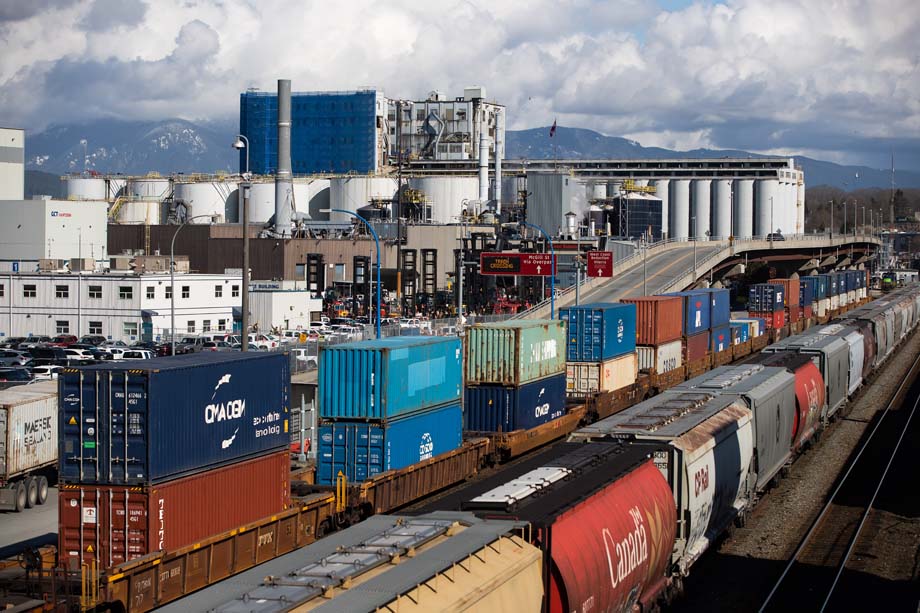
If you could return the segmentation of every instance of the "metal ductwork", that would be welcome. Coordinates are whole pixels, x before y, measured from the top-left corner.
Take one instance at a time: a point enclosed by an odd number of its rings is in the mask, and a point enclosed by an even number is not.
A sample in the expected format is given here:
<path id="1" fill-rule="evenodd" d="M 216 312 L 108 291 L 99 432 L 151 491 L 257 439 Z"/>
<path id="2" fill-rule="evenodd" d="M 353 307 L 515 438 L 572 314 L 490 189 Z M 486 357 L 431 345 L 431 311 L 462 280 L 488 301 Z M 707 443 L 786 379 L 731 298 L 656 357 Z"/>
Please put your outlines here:
<path id="1" fill-rule="evenodd" d="M 479 152 L 479 199 L 481 203 L 481 210 L 485 210 L 486 205 L 488 201 L 488 181 L 489 143 L 487 133 L 487 126 L 485 118 L 485 113 L 480 108 Z"/>
<path id="2" fill-rule="evenodd" d="M 497 112 L 496 116 L 495 145 L 495 187 L 494 191 L 495 197 L 495 213 L 501 215 L 502 199 L 502 163 L 501 146 L 503 142 L 504 118 L 504 110 L 500 108 Z"/>
<path id="3" fill-rule="evenodd" d="M 277 124 L 278 132 L 277 167 L 275 181 L 275 212 L 274 235 L 279 238 L 290 238 L 292 234 L 291 222 L 294 209 L 291 152 L 291 81 L 287 79 L 278 79 L 278 119 Z"/>

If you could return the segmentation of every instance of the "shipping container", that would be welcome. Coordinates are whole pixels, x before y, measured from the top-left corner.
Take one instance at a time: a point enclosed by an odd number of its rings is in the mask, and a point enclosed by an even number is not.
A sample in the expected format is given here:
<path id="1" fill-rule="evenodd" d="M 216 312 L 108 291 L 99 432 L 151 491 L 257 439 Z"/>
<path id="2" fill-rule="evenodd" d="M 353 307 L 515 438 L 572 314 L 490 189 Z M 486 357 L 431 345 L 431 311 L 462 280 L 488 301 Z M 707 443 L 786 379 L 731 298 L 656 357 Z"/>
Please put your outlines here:
<path id="1" fill-rule="evenodd" d="M 101 570 L 162 550 L 172 551 L 282 511 L 290 505 L 290 453 L 285 450 L 153 486 L 141 487 L 89 484 L 62 485 L 59 494 L 59 561 L 62 567 L 72 568 L 96 560 Z"/>
<path id="2" fill-rule="evenodd" d="M 813 293 L 816 300 L 827 298 L 828 294 L 828 276 L 823 274 L 814 275 L 802 277 L 802 280 L 809 279 L 813 284 Z"/>
<path id="3" fill-rule="evenodd" d="M 711 307 L 708 292 L 697 290 L 690 291 L 669 293 L 663 295 L 668 296 L 680 296 L 683 301 L 683 324 L 684 336 L 688 337 L 710 329 L 711 325 L 710 319 L 711 311 Z"/>
<path id="4" fill-rule="evenodd" d="M 594 303 L 560 309 L 560 319 L 566 323 L 567 337 L 566 360 L 570 362 L 586 362 L 601 361 L 634 352 L 636 340 L 636 306 L 631 304 L 607 303 Z"/>
<path id="5" fill-rule="evenodd" d="M 783 303 L 784 307 L 796 305 L 800 306 L 799 300 L 800 298 L 800 283 L 798 279 L 791 279 L 778 278 L 770 280 L 769 284 L 779 285 L 783 287 Z"/>
<path id="6" fill-rule="evenodd" d="M 507 432 L 530 429 L 558 418 L 565 414 L 566 393 L 566 374 L 559 374 L 519 386 L 509 386 L 487 385 L 466 387 L 464 398 L 464 429 L 469 431 L 492 432 Z"/>
<path id="7" fill-rule="evenodd" d="M 783 367 L 795 376 L 796 411 L 791 440 L 792 449 L 798 452 L 814 437 L 820 426 L 826 400 L 826 391 L 823 379 L 817 366 L 810 356 L 787 351 L 783 352 L 757 355 L 752 362 L 770 367 Z"/>
<path id="8" fill-rule="evenodd" d="M 648 372 L 653 370 L 659 374 L 671 371 L 683 365 L 683 343 L 680 339 L 671 342 L 662 344 L 657 346 L 637 346 L 637 350 L 636 354 L 638 363 L 638 370 Z"/>
<path id="9" fill-rule="evenodd" d="M 750 312 L 749 315 L 753 318 L 758 318 L 764 320 L 766 330 L 775 329 L 779 329 L 785 326 L 786 320 L 785 310 L 780 310 L 773 312 Z"/>
<path id="10" fill-rule="evenodd" d="M 636 343 L 640 345 L 657 346 L 680 339 L 683 334 L 683 298 L 679 296 L 645 296 L 639 297 L 622 299 L 621 302 L 636 305 L 637 332 Z"/>
<path id="11" fill-rule="evenodd" d="M 828 298 L 823 298 L 818 300 L 817 305 L 817 316 L 822 317 L 822 318 L 828 315 L 831 308 L 830 299 Z"/>
<path id="12" fill-rule="evenodd" d="M 321 422 L 318 433 L 319 442 L 318 449 L 316 483 L 323 485 L 334 485 L 339 472 L 343 473 L 349 482 L 360 482 L 386 471 L 399 469 L 456 449 L 462 442 L 462 407 L 458 402 L 404 415 L 394 419 L 378 421 L 346 421 L 330 420 Z"/>
<path id="13" fill-rule="evenodd" d="M 684 339 L 684 363 L 691 363 L 704 358 L 710 350 L 710 335 L 709 331 L 704 331 Z"/>
<path id="14" fill-rule="evenodd" d="M 435 406 L 459 401 L 462 393 L 462 341 L 457 337 L 418 337 L 397 337 L 326 346 L 320 350 L 318 381 L 319 389 L 319 413 L 321 418 L 389 419 Z"/>
<path id="15" fill-rule="evenodd" d="M 780 285 L 768 283 L 750 285 L 749 292 L 748 310 L 751 312 L 767 312 L 771 313 L 783 310 L 785 302 L 785 289 Z"/>
<path id="16" fill-rule="evenodd" d="M 570 439 L 577 442 L 598 441 L 613 439 L 654 441 L 669 444 L 666 452 L 655 453 L 655 462 L 661 473 L 667 475 L 681 522 L 674 554 L 674 561 L 680 571 L 686 573 L 693 564 L 753 501 L 752 477 L 754 440 L 751 411 L 739 397 L 731 395 L 718 396 L 710 393 L 677 393 L 668 391 L 572 433 Z"/>
<path id="17" fill-rule="evenodd" d="M 847 399 L 847 392 L 849 368 L 849 348 L 846 342 L 836 337 L 820 334 L 811 333 L 798 335 L 784 339 L 765 348 L 763 353 L 773 353 L 785 351 L 793 351 L 812 356 L 818 359 L 818 364 L 826 390 L 826 411 L 822 418 L 826 421 L 835 415 L 838 410 L 844 405 Z"/>
<path id="18" fill-rule="evenodd" d="M 113 363 L 65 370 L 59 377 L 59 439 L 60 477 L 63 482 L 141 485 L 154 484 L 270 452 L 289 446 L 290 356 L 286 353 L 221 353 L 207 352 L 125 363 Z"/>
<path id="19" fill-rule="evenodd" d="M 730 348 L 732 344 L 732 337 L 730 325 L 726 324 L 717 328 L 712 329 L 710 343 L 712 352 L 719 352 L 724 351 Z"/>
<path id="20" fill-rule="evenodd" d="M 710 305 L 710 327 L 713 328 L 728 324 L 730 317 L 730 293 L 728 289 L 720 288 L 705 288 L 697 291 L 708 293 Z"/>
<path id="21" fill-rule="evenodd" d="M 751 337 L 751 333 L 750 331 L 752 324 L 748 322 L 740 321 L 732 321 L 730 325 L 732 333 L 732 342 L 737 345 L 748 341 Z"/>
<path id="22" fill-rule="evenodd" d="M 600 392 L 611 392 L 635 383 L 638 372 L 638 364 L 636 354 L 632 353 L 599 363 L 568 362 L 566 373 L 566 394 L 575 397 L 583 397 Z"/>
<path id="23" fill-rule="evenodd" d="M 44 504 L 48 493 L 48 478 L 44 473 L 55 467 L 58 455 L 57 426 L 57 385 L 51 381 L 9 388 L 0 392 L 0 510 L 18 510 L 38 504 Z"/>
<path id="24" fill-rule="evenodd" d="M 800 304 L 802 305 L 803 309 L 807 307 L 810 308 L 813 304 L 815 300 L 814 289 L 814 283 L 807 278 L 800 284 Z"/>
<path id="25" fill-rule="evenodd" d="M 749 339 L 754 338 L 766 333 L 767 327 L 766 319 L 759 317 L 735 317 L 730 321 L 740 323 L 745 323 L 749 324 Z"/>
<path id="26" fill-rule="evenodd" d="M 795 323 L 799 321 L 802 317 L 802 313 L 801 306 L 797 305 L 792 305 L 787 308 L 787 321 L 791 323 Z"/>
<path id="27" fill-rule="evenodd" d="M 565 372 L 566 352 L 566 332 L 564 322 L 556 320 L 519 320 L 475 325 L 467 329 L 466 364 L 466 384 L 492 384 L 517 385 Z"/>

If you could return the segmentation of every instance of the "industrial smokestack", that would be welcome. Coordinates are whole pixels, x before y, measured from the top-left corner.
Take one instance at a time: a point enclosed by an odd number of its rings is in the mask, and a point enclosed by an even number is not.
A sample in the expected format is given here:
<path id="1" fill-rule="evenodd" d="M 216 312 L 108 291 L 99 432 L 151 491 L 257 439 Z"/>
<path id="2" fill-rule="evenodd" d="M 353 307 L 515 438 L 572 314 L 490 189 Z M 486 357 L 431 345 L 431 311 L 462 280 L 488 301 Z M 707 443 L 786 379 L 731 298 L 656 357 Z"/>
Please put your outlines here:
<path id="1" fill-rule="evenodd" d="M 489 163 L 487 128 L 484 111 L 481 109 L 480 120 L 479 159 L 479 199 L 481 203 L 481 210 L 485 210 L 488 199 L 488 161 Z"/>
<path id="2" fill-rule="evenodd" d="M 291 223 L 293 208 L 293 189 L 290 146 L 291 140 L 291 81 L 286 79 L 278 79 L 278 133 L 277 166 L 275 182 L 275 216 L 274 233 L 276 237 L 285 238 L 291 238 Z"/>
<path id="3" fill-rule="evenodd" d="M 495 147 L 495 188 L 494 192 L 496 201 L 495 208 L 496 214 L 500 215 L 502 203 L 502 163 L 501 146 L 503 142 L 504 110 L 500 108 L 497 112 L 496 116 Z"/>

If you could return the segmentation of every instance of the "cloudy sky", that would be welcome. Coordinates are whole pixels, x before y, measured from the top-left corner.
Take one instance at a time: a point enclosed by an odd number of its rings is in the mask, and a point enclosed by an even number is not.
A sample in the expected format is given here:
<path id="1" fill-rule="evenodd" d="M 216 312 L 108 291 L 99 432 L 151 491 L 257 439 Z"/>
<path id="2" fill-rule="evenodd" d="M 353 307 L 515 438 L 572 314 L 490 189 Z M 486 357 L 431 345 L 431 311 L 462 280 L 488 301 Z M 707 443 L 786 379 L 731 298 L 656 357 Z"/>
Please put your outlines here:
<path id="1" fill-rule="evenodd" d="M 677 0 L 434 0 L 337 0 L 0 0 L 0 125 L 22 126 L 33 132 L 52 124 L 106 117 L 129 119 L 228 119 L 238 116 L 238 93 L 248 87 L 272 90 L 277 77 L 291 78 L 295 90 L 337 90 L 373 85 L 396 97 L 422 97 L 433 88 L 459 95 L 465 85 L 484 84 L 490 97 L 507 104 L 510 129 L 552 124 L 589 128 L 635 139 L 647 146 L 735 148 L 770 153 L 801 153 L 828 160 L 887 168 L 892 148 L 899 168 L 920 170 L 920 3 L 915 0 L 735 0 L 724 3 Z"/>

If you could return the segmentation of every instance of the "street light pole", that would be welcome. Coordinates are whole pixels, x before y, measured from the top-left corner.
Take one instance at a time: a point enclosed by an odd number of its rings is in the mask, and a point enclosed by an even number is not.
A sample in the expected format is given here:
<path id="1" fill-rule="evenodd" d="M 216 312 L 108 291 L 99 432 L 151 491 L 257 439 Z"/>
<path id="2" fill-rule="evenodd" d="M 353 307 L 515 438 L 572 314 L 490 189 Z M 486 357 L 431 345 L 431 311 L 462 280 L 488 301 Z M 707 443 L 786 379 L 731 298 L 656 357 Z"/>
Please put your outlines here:
<path id="1" fill-rule="evenodd" d="M 363 218 L 355 213 L 344 209 L 331 208 L 329 209 L 321 209 L 320 213 L 327 213 L 334 212 L 349 215 L 363 223 L 369 230 L 375 242 L 376 250 L 376 277 L 377 281 L 376 294 L 376 338 L 381 339 L 381 294 L 382 292 L 381 277 L 380 245 L 378 236 L 372 225 Z"/>
<path id="2" fill-rule="evenodd" d="M 242 312 L 241 349 L 244 353 L 249 350 L 249 296 L 250 274 L 250 247 L 248 227 L 249 223 L 249 209 L 250 183 L 251 175 L 249 171 L 249 142 L 246 136 L 238 133 L 237 140 L 231 145 L 238 150 L 245 149 L 246 153 L 245 162 L 245 169 L 242 175 L 244 181 L 239 185 L 242 193 L 242 223 L 243 245 L 242 288 L 241 310 Z"/>
<path id="3" fill-rule="evenodd" d="M 697 268 L 697 263 L 696 240 L 696 230 L 697 232 L 696 223 L 696 217 L 692 215 L 691 220 L 693 228 L 692 233 L 691 240 L 693 240 L 693 251 L 694 265 L 693 270 L 695 279 Z"/>
<path id="4" fill-rule="evenodd" d="M 552 240 L 546 232 L 538 225 L 529 223 L 525 221 L 519 222 L 524 226 L 532 228 L 540 232 L 548 242 L 551 253 L 551 319 L 555 319 L 555 281 L 556 267 L 554 246 Z"/>
<path id="5" fill-rule="evenodd" d="M 175 323 L 175 278 L 174 274 L 175 270 L 175 265 L 174 248 L 176 239 L 180 231 L 194 219 L 213 218 L 213 215 L 199 215 L 193 217 L 187 218 L 176 230 L 171 240 L 170 251 L 170 290 L 171 294 L 170 299 L 171 331 L 171 355 L 175 355 L 176 346 Z"/>

